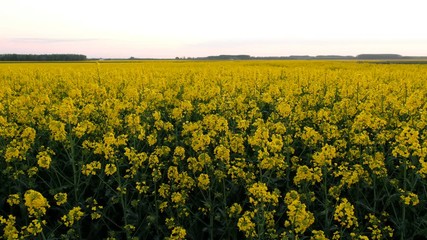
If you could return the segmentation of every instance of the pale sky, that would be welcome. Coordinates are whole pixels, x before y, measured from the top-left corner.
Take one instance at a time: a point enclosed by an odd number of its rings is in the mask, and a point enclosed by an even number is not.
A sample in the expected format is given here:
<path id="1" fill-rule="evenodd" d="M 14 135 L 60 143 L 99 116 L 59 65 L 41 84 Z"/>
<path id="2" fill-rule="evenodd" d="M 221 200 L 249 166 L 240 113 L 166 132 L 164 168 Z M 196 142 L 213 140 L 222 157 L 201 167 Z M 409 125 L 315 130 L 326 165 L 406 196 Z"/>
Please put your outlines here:
<path id="1" fill-rule="evenodd" d="M 427 1 L 421 0 L 260 0 L 116 0 L 75 0 L 71 1 L 49 0 L 0 0 L 0 53 L 12 53 L 35 54 L 70 53 L 83 54 L 89 57 L 152 57 L 156 58 L 195 57 L 224 54 L 248 54 L 253 56 L 326 55 L 328 54 L 353 55 L 365 53 L 392 53 L 404 55 L 420 55 L 427 56 Z"/>

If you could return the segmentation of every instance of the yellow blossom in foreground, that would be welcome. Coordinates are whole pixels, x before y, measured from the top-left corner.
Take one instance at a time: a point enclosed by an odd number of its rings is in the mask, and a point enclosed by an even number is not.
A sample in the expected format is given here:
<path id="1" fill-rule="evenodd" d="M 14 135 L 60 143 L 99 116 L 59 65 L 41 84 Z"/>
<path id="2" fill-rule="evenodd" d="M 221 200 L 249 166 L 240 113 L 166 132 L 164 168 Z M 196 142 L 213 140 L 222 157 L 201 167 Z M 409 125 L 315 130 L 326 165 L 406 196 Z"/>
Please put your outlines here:
<path id="1" fill-rule="evenodd" d="M 136 182 L 136 187 L 137 191 L 141 194 L 147 193 L 149 189 L 149 186 L 146 186 L 146 182 L 144 181 L 142 182 Z"/>
<path id="2" fill-rule="evenodd" d="M 51 132 L 52 136 L 52 138 L 56 141 L 62 141 L 66 140 L 67 134 L 65 128 L 65 124 L 62 122 L 54 120 L 52 120 L 49 124 L 49 128 Z"/>
<path id="3" fill-rule="evenodd" d="M 373 214 L 367 214 L 369 215 L 365 216 L 365 219 L 369 220 L 370 226 L 368 226 L 368 230 L 372 231 L 371 232 L 371 239 L 375 239 L 380 240 L 388 237 L 392 238 L 393 236 L 393 229 L 389 226 L 382 226 L 383 224 L 383 222 Z"/>
<path id="4" fill-rule="evenodd" d="M 407 193 L 400 196 L 401 199 L 405 205 L 410 205 L 415 206 L 420 203 L 419 202 L 418 195 L 414 193 L 410 192 Z"/>
<path id="5" fill-rule="evenodd" d="M 25 192 L 24 197 L 25 201 L 25 205 L 27 208 L 29 212 L 30 216 L 40 217 L 46 214 L 46 210 L 50 207 L 46 198 L 40 193 L 34 190 L 29 190 Z"/>
<path id="6" fill-rule="evenodd" d="M 28 226 L 24 226 L 21 231 L 23 234 L 23 235 L 28 237 L 31 236 L 36 236 L 43 231 L 43 226 L 47 224 L 46 220 L 35 219 L 34 218 Z"/>
<path id="7" fill-rule="evenodd" d="M 171 196 L 171 198 L 172 202 L 177 204 L 178 205 L 184 205 L 186 201 L 186 200 L 183 194 L 179 192 L 173 192 Z"/>
<path id="8" fill-rule="evenodd" d="M 202 175 L 201 173 L 197 179 L 198 181 L 198 187 L 203 190 L 207 190 L 209 187 L 210 180 L 209 179 L 209 175 L 202 173 Z"/>
<path id="9" fill-rule="evenodd" d="M 3 229 L 3 235 L 4 239 L 12 240 L 13 239 L 18 239 L 19 237 L 19 233 L 16 227 L 15 228 L 16 221 L 16 217 L 12 215 L 10 215 L 9 214 L 8 219 L 5 219 L 0 216 L 0 224 L 1 224 L 5 225 Z"/>
<path id="10" fill-rule="evenodd" d="M 334 214 L 334 220 L 339 221 L 340 225 L 346 228 L 350 228 L 354 226 L 357 227 L 358 225 L 357 219 L 354 212 L 355 211 L 354 207 L 346 198 L 342 198 L 340 203 L 336 208 Z"/>
<path id="11" fill-rule="evenodd" d="M 7 200 L 7 202 L 10 206 L 17 205 L 20 203 L 20 196 L 17 194 L 13 194 L 9 195 L 9 196 Z"/>
<path id="12" fill-rule="evenodd" d="M 38 171 L 38 168 L 36 167 L 32 167 L 27 170 L 27 174 L 30 178 L 36 175 Z"/>
<path id="13" fill-rule="evenodd" d="M 259 204 L 263 204 L 270 203 L 273 205 L 277 205 L 279 196 L 280 195 L 276 192 L 272 192 L 272 193 L 268 192 L 267 184 L 263 183 L 255 183 L 247 190 L 250 194 L 250 196 L 249 201 L 256 206 Z"/>
<path id="14" fill-rule="evenodd" d="M 48 149 L 48 150 L 40 152 L 37 155 L 37 160 L 38 166 L 42 168 L 49 169 L 52 160 L 50 156 L 51 155 L 55 153 L 52 150 Z"/>
<path id="15" fill-rule="evenodd" d="M 306 205 L 300 201 L 300 197 L 297 191 L 292 190 L 286 194 L 285 198 L 285 202 L 287 205 L 287 210 L 288 220 L 285 221 L 285 227 L 292 227 L 296 234 L 303 234 L 314 222 L 314 216 L 311 212 L 306 210 Z"/>
<path id="16" fill-rule="evenodd" d="M 296 175 L 295 176 L 293 180 L 296 185 L 300 185 L 302 181 L 303 182 L 307 182 L 312 184 L 313 186 L 316 182 L 320 182 L 322 179 L 322 173 L 321 168 L 318 167 L 310 168 L 309 167 L 305 165 L 300 165 L 302 166 L 298 166 Z"/>
<path id="17" fill-rule="evenodd" d="M 230 219 L 231 217 L 235 217 L 237 216 L 241 213 L 242 209 L 241 205 L 239 203 L 235 203 L 229 208 L 228 212 Z"/>
<path id="18" fill-rule="evenodd" d="M 245 212 L 242 217 L 239 218 L 237 225 L 240 231 L 244 232 L 246 237 L 248 238 L 252 237 L 256 237 L 255 224 L 252 220 L 253 216 L 254 218 L 254 213 L 252 212 Z"/>
<path id="19" fill-rule="evenodd" d="M 177 226 L 172 229 L 172 232 L 169 238 L 167 238 L 165 239 L 172 240 L 180 240 L 185 239 L 186 235 L 187 234 L 185 229 L 179 226 Z"/>
<path id="20" fill-rule="evenodd" d="M 65 215 L 61 217 L 61 219 L 65 226 L 69 227 L 73 225 L 73 224 L 81 219 L 84 215 L 84 213 L 82 212 L 80 207 L 75 207 L 69 211 L 68 214 Z"/>
<path id="21" fill-rule="evenodd" d="M 58 193 L 54 195 L 54 199 L 56 200 L 56 204 L 59 206 L 65 204 L 67 201 L 67 193 Z"/>
<path id="22" fill-rule="evenodd" d="M 113 164 L 106 164 L 105 169 L 105 174 L 108 176 L 112 175 L 117 171 L 117 167 Z"/>
<path id="23" fill-rule="evenodd" d="M 101 163 L 98 161 L 93 161 L 92 163 L 86 164 L 82 166 L 82 174 L 86 175 L 87 176 L 92 175 L 96 175 L 96 170 L 102 169 L 101 168 Z"/>
<path id="24" fill-rule="evenodd" d="M 327 238 L 322 230 L 314 230 L 312 231 L 313 235 L 313 236 L 310 237 L 310 240 L 328 240 L 328 238 Z"/>

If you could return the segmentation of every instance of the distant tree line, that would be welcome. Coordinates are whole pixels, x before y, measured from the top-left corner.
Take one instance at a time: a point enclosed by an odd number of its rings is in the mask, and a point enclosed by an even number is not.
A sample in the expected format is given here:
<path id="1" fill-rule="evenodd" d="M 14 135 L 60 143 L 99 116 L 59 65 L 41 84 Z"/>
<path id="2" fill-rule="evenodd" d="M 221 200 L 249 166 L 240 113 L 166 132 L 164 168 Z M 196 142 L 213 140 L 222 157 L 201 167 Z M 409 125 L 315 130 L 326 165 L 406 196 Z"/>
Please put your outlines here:
<path id="1" fill-rule="evenodd" d="M 399 59 L 404 57 L 398 54 L 361 54 L 356 56 L 357 59 Z"/>
<path id="2" fill-rule="evenodd" d="M 78 54 L 43 54 L 39 55 L 35 54 L 0 54 L 0 61 L 82 61 L 87 59 L 88 58 L 84 55 Z"/>
<path id="3" fill-rule="evenodd" d="M 244 60 L 251 59 L 251 56 L 249 55 L 220 55 L 218 56 L 210 56 L 206 57 L 206 59 L 211 60 Z"/>
<path id="4" fill-rule="evenodd" d="M 251 59 L 252 60 L 276 60 L 274 59 L 281 60 L 279 59 L 286 60 L 307 60 L 326 59 L 324 60 L 330 59 L 334 59 L 338 60 L 340 59 L 344 60 L 357 59 L 363 60 L 376 59 L 378 60 L 383 59 L 391 59 L 412 58 L 410 57 L 404 57 L 400 55 L 396 54 L 360 54 L 355 57 L 346 55 L 347 56 L 337 55 L 320 55 L 316 56 L 302 55 L 278 56 L 264 57 L 255 57 L 248 55 L 222 55 L 212 56 L 197 58 L 195 59 L 206 60 L 247 60 Z"/>

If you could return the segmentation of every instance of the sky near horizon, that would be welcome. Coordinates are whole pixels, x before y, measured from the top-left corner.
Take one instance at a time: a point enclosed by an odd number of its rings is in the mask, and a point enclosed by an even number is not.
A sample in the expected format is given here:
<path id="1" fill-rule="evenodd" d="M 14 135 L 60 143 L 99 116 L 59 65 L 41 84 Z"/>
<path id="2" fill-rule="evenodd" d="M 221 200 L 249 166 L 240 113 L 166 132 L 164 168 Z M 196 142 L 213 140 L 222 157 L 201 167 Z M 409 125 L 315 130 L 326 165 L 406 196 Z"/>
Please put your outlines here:
<path id="1" fill-rule="evenodd" d="M 427 56 L 427 45 L 426 16 L 427 2 L 422 0 L 322 0 L 257 0 L 138 0 L 79 0 L 69 1 L 47 0 L 0 0 L 0 54 L 5 53 L 39 54 L 68 53 L 84 54 L 91 58 L 99 57 L 106 58 L 150 57 L 155 58 L 191 57 L 225 54 L 248 54 L 252 56 L 330 55 L 355 55 L 365 53 L 392 53 L 411 56 Z"/>

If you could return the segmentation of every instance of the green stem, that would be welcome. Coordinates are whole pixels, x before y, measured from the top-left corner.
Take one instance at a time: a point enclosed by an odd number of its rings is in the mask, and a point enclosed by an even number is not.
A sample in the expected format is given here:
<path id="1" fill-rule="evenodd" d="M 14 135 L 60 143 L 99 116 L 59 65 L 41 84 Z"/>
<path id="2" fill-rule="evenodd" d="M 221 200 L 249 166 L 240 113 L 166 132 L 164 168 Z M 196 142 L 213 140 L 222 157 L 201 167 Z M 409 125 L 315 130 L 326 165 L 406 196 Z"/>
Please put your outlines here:
<path id="1" fill-rule="evenodd" d="M 73 174 L 73 181 L 74 197 L 76 202 L 79 202 L 78 195 L 79 197 L 79 183 L 78 178 L 77 178 L 80 171 L 76 168 L 75 153 L 75 146 L 74 139 L 68 133 L 68 138 L 70 146 L 68 150 L 66 146 L 64 146 L 65 151 L 68 156 L 69 159 L 72 166 Z"/>
<path id="2" fill-rule="evenodd" d="M 376 177 L 374 174 L 373 179 L 373 186 L 374 190 L 373 188 L 374 193 L 373 191 L 374 197 L 374 208 L 373 206 L 374 213 L 376 213 L 377 197 L 376 181 Z"/>
<path id="3" fill-rule="evenodd" d="M 402 212 L 402 229 L 401 240 L 405 239 L 406 223 L 405 225 L 406 213 L 406 207 L 405 203 L 403 203 Z M 403 186 L 404 192 L 406 195 L 406 185 L 407 169 L 407 165 L 405 161 L 403 168 L 404 166 L 404 170 L 403 175 L 404 173 L 403 180 Z"/>
<path id="4" fill-rule="evenodd" d="M 214 238 L 213 230 L 214 220 L 214 216 L 212 200 L 211 193 L 211 187 L 209 186 L 208 194 L 209 204 L 209 210 L 210 218 L 209 227 L 210 239 L 213 240 Z"/>
<path id="5" fill-rule="evenodd" d="M 327 234 L 329 235 L 330 224 L 329 223 L 329 214 L 328 209 L 329 211 L 329 205 L 327 185 L 327 175 L 325 169 L 325 167 L 322 168 L 323 176 L 323 182 L 324 200 L 325 220 L 326 227 L 325 229 Z"/>
<path id="6" fill-rule="evenodd" d="M 125 225 L 123 226 L 127 226 L 128 225 L 126 209 L 126 203 L 125 194 L 122 193 L 124 189 L 124 187 L 121 181 L 121 178 L 119 170 L 116 171 L 117 175 L 117 181 L 120 188 L 120 191 L 118 191 L 118 194 L 120 194 L 120 203 L 122 208 L 123 214 L 123 220 Z M 130 239 L 130 232 L 126 230 L 125 229 L 127 239 Z"/>

